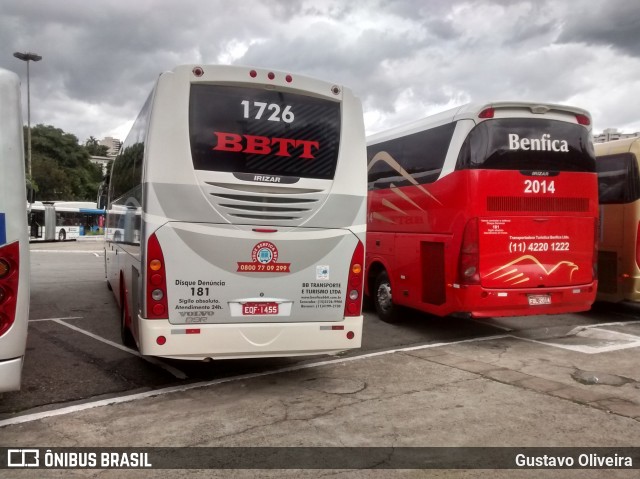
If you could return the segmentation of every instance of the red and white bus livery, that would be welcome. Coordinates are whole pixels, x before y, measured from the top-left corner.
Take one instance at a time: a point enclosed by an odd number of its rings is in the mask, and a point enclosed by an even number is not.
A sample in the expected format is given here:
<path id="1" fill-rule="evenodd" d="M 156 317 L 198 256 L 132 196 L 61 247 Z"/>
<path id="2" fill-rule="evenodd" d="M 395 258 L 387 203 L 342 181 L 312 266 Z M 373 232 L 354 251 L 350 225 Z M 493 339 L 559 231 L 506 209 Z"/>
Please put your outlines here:
<path id="1" fill-rule="evenodd" d="M 549 104 L 501 102 L 481 105 L 467 105 L 368 138 L 368 221 L 366 267 L 366 289 L 382 319 L 392 321 L 398 319 L 398 306 L 406 306 L 437 315 L 463 314 L 475 317 L 512 316 L 587 311 L 595 299 L 596 281 L 598 198 L 590 114 L 583 109 Z"/>

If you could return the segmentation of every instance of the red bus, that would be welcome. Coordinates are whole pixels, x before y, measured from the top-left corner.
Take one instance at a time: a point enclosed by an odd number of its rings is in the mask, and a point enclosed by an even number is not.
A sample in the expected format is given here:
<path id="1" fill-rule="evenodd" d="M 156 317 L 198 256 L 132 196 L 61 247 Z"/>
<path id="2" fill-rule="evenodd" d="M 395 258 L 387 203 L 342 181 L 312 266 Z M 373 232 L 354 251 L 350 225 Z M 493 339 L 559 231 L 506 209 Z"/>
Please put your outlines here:
<path id="1" fill-rule="evenodd" d="M 368 138 L 368 223 L 366 257 L 366 293 L 373 301 L 381 319 L 390 322 L 399 320 L 398 307 L 404 306 L 441 316 L 454 314 L 480 318 L 487 317 L 566 313 L 588 310 L 594 301 L 597 287 L 597 246 L 598 188 L 589 112 L 581 109 L 559 105 L 516 102 L 499 102 L 481 105 L 466 105 Z"/>

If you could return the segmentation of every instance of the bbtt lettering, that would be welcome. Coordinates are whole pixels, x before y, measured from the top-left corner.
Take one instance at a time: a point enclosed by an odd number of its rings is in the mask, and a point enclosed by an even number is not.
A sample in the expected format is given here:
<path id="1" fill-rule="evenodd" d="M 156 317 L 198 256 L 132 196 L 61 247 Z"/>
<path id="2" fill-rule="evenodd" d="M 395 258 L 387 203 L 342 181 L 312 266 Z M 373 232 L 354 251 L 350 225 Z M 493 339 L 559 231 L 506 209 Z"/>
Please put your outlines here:
<path id="1" fill-rule="evenodd" d="M 272 154 L 276 156 L 287 157 L 291 157 L 293 151 L 297 150 L 299 158 L 308 159 L 315 159 L 314 153 L 319 149 L 319 141 L 289 139 L 285 138 L 271 138 L 263 136 L 249 135 L 241 135 L 233 133 L 219 132 L 213 132 L 217 140 L 216 145 L 211 149 L 219 151 L 240 152 L 252 154 L 268 155 Z"/>

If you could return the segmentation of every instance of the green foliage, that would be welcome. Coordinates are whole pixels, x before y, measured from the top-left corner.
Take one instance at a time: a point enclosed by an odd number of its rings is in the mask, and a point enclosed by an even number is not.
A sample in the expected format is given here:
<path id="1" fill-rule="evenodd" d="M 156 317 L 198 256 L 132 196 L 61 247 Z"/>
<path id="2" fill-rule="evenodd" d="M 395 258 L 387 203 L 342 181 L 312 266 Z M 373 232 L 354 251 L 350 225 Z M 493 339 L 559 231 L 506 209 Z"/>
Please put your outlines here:
<path id="1" fill-rule="evenodd" d="M 106 156 L 108 152 L 109 147 L 105 145 L 99 145 L 97 139 L 91 136 L 85 143 L 85 148 L 91 156 Z"/>
<path id="2" fill-rule="evenodd" d="M 33 179 L 36 189 L 36 200 L 95 201 L 98 188 L 102 180 L 101 168 L 88 160 L 91 155 L 88 147 L 79 144 L 77 137 L 52 126 L 40 124 L 32 128 L 31 134 L 32 140 L 32 167 Z M 28 137 L 25 130 L 25 142 Z"/>

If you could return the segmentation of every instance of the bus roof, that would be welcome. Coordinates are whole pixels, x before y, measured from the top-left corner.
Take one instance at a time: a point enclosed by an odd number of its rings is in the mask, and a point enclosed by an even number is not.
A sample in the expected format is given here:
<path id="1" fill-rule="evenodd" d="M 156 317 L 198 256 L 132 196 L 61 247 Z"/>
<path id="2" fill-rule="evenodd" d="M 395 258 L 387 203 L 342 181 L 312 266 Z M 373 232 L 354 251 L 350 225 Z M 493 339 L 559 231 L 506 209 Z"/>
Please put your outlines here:
<path id="1" fill-rule="evenodd" d="M 625 153 L 632 151 L 633 150 L 640 158 L 640 137 L 632 137 L 630 138 L 620 139 L 602 143 L 595 143 L 594 146 L 596 156 L 602 156 L 614 154 Z"/>
<path id="2" fill-rule="evenodd" d="M 457 121 L 468 119 L 478 122 L 480 113 L 488 109 L 518 111 L 527 116 L 537 114 L 584 115 L 591 121 L 591 116 L 588 111 L 577 107 L 548 103 L 516 101 L 494 101 L 483 103 L 468 103 L 391 129 L 373 134 L 367 138 L 367 144 L 373 144 L 438 126 Z"/>

